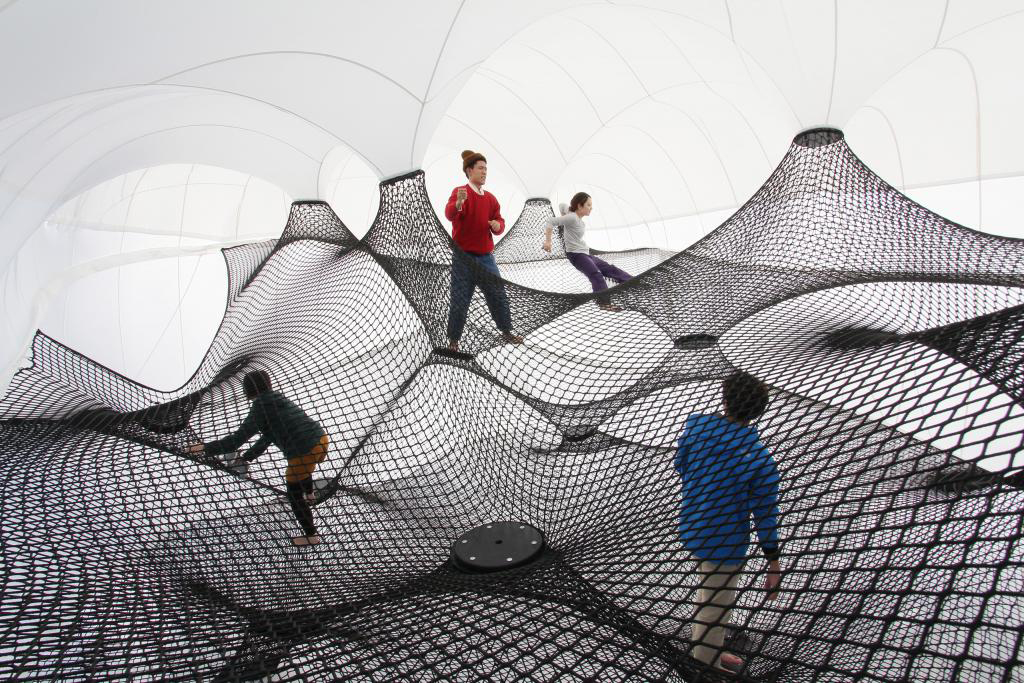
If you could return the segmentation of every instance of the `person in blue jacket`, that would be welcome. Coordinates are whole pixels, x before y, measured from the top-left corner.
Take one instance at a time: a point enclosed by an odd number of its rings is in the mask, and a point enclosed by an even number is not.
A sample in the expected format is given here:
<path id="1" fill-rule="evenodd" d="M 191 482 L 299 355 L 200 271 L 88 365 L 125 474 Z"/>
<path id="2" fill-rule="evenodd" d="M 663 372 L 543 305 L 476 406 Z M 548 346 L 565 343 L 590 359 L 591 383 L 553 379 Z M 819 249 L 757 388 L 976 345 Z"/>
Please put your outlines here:
<path id="1" fill-rule="evenodd" d="M 736 655 L 723 651 L 726 629 L 736 597 L 736 585 L 748 555 L 752 517 L 768 567 L 763 586 L 770 599 L 775 599 L 780 576 L 778 525 L 778 496 L 779 474 L 774 460 L 760 440 L 757 429 L 751 423 L 764 413 L 769 399 L 766 386 L 748 373 L 736 372 L 723 381 L 723 414 L 690 414 L 678 442 L 674 465 L 682 480 L 682 503 L 678 526 L 679 540 L 697 561 L 700 578 L 692 627 L 692 656 L 703 664 L 727 671 L 739 671 L 744 661 Z"/>

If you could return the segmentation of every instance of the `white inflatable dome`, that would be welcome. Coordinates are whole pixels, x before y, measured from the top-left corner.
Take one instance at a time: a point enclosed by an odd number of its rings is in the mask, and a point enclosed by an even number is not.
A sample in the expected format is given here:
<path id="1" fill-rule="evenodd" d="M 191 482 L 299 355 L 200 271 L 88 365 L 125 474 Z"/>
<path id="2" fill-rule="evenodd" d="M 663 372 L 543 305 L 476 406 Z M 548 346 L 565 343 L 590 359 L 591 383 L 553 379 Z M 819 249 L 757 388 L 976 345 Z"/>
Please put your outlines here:
<path id="1" fill-rule="evenodd" d="M 36 328 L 139 381 L 162 388 L 178 387 L 194 370 L 224 310 L 224 270 L 219 248 L 278 235 L 291 198 L 327 199 L 356 235 L 364 234 L 376 212 L 377 181 L 422 168 L 436 210 L 460 178 L 459 151 L 470 148 L 488 155 L 491 188 L 512 220 L 531 196 L 563 201 L 581 188 L 593 194 L 592 245 L 601 248 L 652 246 L 680 250 L 709 232 L 755 192 L 800 130 L 825 125 L 842 129 L 855 153 L 890 183 L 927 207 L 970 227 L 1001 235 L 1024 236 L 1024 90 L 1019 86 L 1024 55 L 1024 8 L 1018 0 L 835 0 L 710 0 L 589 3 L 576 0 L 393 2 L 174 2 L 16 0 L 0 3 L 0 260 L 0 289 L 5 313 L 0 335 L 0 385 L 23 363 Z"/>

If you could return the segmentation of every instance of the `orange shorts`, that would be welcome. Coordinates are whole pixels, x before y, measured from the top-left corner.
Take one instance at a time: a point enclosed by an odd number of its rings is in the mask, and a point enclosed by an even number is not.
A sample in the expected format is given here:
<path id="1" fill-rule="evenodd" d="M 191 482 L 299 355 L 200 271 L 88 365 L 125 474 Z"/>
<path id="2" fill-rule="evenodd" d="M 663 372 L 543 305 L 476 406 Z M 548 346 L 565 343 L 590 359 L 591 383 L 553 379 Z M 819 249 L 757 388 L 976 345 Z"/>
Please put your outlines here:
<path id="1" fill-rule="evenodd" d="M 328 452 L 329 440 L 328 436 L 324 435 L 313 449 L 305 455 L 287 459 L 288 465 L 285 474 L 285 479 L 287 483 L 294 483 L 303 480 L 312 475 L 316 468 L 326 457 Z"/>

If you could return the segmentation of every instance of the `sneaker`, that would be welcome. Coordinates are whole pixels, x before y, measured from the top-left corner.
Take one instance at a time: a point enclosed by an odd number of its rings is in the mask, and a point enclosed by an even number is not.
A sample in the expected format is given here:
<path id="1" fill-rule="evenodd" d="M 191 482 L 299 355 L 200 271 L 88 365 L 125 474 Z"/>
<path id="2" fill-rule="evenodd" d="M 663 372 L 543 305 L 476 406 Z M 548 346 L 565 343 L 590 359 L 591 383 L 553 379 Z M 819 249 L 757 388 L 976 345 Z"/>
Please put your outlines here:
<path id="1" fill-rule="evenodd" d="M 715 669 L 724 673 L 733 674 L 739 673 L 743 669 L 744 663 L 743 659 L 731 653 L 722 653 L 719 657 Z"/>
<path id="2" fill-rule="evenodd" d="M 318 545 L 322 542 L 321 536 L 318 534 L 309 536 L 303 535 L 292 537 L 291 541 L 294 546 L 299 547 Z"/>
<path id="3" fill-rule="evenodd" d="M 502 331 L 501 334 L 502 338 L 505 343 L 510 344 L 518 345 L 524 343 L 524 337 L 517 335 L 510 331 Z"/>

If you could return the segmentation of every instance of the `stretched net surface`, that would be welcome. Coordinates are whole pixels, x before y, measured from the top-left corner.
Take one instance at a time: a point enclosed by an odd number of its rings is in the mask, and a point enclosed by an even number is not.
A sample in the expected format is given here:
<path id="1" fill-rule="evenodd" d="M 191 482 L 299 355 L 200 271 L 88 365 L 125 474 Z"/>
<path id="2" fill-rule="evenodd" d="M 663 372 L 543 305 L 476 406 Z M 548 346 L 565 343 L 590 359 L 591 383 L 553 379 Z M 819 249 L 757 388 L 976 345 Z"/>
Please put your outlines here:
<path id="1" fill-rule="evenodd" d="M 548 204 L 532 200 L 496 251 L 519 345 L 504 344 L 478 288 L 458 353 L 445 352 L 453 244 L 431 209 L 420 173 L 383 183 L 379 216 L 364 239 L 357 241 L 323 202 L 296 202 L 280 240 L 227 249 L 228 300 L 222 325 L 196 375 L 177 392 L 159 392 L 134 383 L 44 336 L 35 338 L 32 365 L 18 374 L 0 405 L 0 523 L 3 529 L 0 605 L 0 677 L 22 680 L 692 681 L 720 679 L 688 656 L 698 574 L 676 531 L 682 502 L 673 446 L 689 415 L 719 410 L 722 379 L 742 368 L 768 384 L 771 403 L 756 425 L 778 468 L 782 581 L 775 601 L 762 590 L 765 560 L 753 553 L 741 573 L 727 646 L 747 660 L 740 680 L 813 681 L 1007 681 L 1024 677 L 1020 642 L 1024 611 L 1024 494 L 1019 490 L 1024 410 L 1020 370 L 1024 301 L 1024 244 L 974 232 L 929 213 L 880 180 L 854 156 L 836 130 L 802 133 L 767 182 L 735 215 L 700 242 L 677 255 L 651 250 L 606 255 L 637 276 L 607 293 L 620 311 L 599 309 L 586 278 L 540 247 Z M 185 446 L 228 435 L 248 414 L 239 379 L 256 368 L 327 430 L 331 450 L 317 470 L 315 517 L 323 544 L 295 549 L 296 521 L 284 497 L 284 458 L 273 448 L 242 474 Z M 545 547 L 535 561 L 506 571 L 470 573 L 450 562 L 451 545 L 467 530 L 501 519 L 527 523 L 544 532 Z"/>

